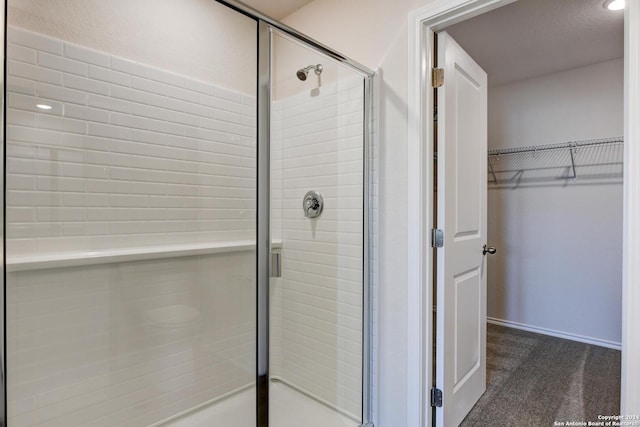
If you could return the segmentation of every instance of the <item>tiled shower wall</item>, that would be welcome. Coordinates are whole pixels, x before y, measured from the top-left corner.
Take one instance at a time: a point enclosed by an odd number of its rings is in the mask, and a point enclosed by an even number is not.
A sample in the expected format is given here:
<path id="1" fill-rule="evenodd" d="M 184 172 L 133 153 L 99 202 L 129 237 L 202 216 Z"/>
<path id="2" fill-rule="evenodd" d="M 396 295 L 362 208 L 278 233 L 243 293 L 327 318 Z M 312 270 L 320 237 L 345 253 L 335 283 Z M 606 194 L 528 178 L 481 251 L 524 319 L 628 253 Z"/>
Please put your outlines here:
<path id="1" fill-rule="evenodd" d="M 7 111 L 7 215 L 8 253 L 7 302 L 9 423 L 16 427 L 31 425 L 70 426 L 148 425 L 253 383 L 255 375 L 255 252 L 246 251 L 166 259 L 20 271 L 13 271 L 12 261 L 55 253 L 79 258 L 105 250 L 147 246 L 247 240 L 255 239 L 255 98 L 32 32 L 10 27 Z M 36 104 L 51 105 L 49 112 L 36 108 Z"/>
<path id="2" fill-rule="evenodd" d="M 274 322 L 273 332 L 277 345 L 272 347 L 272 371 L 274 375 L 356 418 L 361 415 L 362 395 L 362 382 L 363 216 L 363 84 L 361 78 L 352 78 L 323 86 L 311 96 L 308 92 L 276 102 L 273 113 L 273 136 L 275 180 L 274 205 L 282 205 L 282 277 L 273 286 L 272 295 Z M 305 218 L 302 208 L 303 195 L 310 190 L 320 191 L 325 203 L 323 213 L 316 219 Z"/>
<path id="3" fill-rule="evenodd" d="M 7 348 L 8 424 L 15 427 L 34 426 L 138 427 L 149 425 L 251 385 L 255 377 L 255 278 L 252 269 L 255 259 L 254 251 L 225 254 L 15 272 L 7 274 Z"/>
<path id="4" fill-rule="evenodd" d="M 77 251 L 108 248 L 246 239 L 255 239 L 255 98 L 31 32 L 11 27 L 8 35 L 7 164 L 7 232 L 10 256 L 40 252 Z M 37 109 L 35 104 L 47 104 L 54 108 L 48 111 Z"/>

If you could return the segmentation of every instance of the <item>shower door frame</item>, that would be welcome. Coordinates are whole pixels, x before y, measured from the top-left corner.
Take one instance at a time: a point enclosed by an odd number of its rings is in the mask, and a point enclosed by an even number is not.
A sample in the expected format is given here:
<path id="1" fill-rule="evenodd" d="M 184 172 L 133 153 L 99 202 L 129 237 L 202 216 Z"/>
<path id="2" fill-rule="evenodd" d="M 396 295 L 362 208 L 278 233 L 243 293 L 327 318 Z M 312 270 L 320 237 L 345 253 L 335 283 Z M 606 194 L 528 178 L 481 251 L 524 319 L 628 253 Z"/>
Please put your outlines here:
<path id="1" fill-rule="evenodd" d="M 271 269 L 271 257 L 270 216 L 271 212 L 270 199 L 270 154 L 271 150 L 270 113 L 272 103 L 271 88 L 271 70 L 273 29 L 277 30 L 314 49 L 355 69 L 362 75 L 363 81 L 363 240 L 363 273 L 362 277 L 363 291 L 362 346 L 362 418 L 361 427 L 372 427 L 371 382 L 371 302 L 369 250 L 369 211 L 370 165 L 371 103 L 373 74 L 355 66 L 340 55 L 323 47 L 316 43 L 264 20 L 258 19 L 258 120 L 257 124 L 258 166 L 258 178 L 257 213 L 258 217 L 257 236 L 257 331 L 257 427 L 269 427 L 269 304 Z"/>
<path id="2" fill-rule="evenodd" d="M 256 263 L 257 275 L 257 307 L 256 396 L 257 400 L 256 423 L 257 427 L 269 427 L 269 290 L 271 273 L 270 200 L 270 148 L 271 143 L 270 128 L 272 98 L 271 93 L 272 29 L 279 31 L 308 47 L 348 67 L 360 74 L 363 79 L 363 243 L 362 282 L 363 286 L 362 351 L 362 421 L 359 427 L 373 427 L 373 396 L 371 392 L 373 379 L 372 358 L 371 349 L 372 339 L 373 299 L 371 281 L 372 276 L 370 258 L 371 251 L 370 224 L 371 159 L 373 91 L 374 72 L 368 68 L 291 28 L 235 0 L 215 0 L 257 21 L 258 26 L 257 113 L 257 255 Z"/>

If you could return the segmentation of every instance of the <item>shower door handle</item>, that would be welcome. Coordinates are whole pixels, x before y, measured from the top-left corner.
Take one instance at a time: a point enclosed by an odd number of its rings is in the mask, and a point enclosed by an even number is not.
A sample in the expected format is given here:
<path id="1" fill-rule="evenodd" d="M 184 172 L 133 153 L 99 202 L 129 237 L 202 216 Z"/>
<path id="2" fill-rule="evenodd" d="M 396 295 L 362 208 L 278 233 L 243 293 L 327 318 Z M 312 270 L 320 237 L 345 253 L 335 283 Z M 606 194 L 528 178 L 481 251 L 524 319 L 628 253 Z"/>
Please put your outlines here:
<path id="1" fill-rule="evenodd" d="M 270 276 L 276 278 L 277 278 L 281 277 L 282 273 L 281 264 L 281 253 L 279 252 L 272 252 L 271 255 L 271 272 Z"/>

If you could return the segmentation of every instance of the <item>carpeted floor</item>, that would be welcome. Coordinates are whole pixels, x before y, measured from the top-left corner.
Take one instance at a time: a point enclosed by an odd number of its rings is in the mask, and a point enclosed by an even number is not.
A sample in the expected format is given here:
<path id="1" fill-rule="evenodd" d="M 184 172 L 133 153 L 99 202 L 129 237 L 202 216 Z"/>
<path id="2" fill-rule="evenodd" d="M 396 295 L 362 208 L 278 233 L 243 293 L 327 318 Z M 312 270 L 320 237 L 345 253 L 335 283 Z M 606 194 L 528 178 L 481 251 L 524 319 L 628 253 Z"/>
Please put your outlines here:
<path id="1" fill-rule="evenodd" d="M 487 390 L 460 426 L 497 426 L 540 427 L 553 426 L 554 422 L 583 421 L 597 421 L 598 415 L 619 415 L 620 393 L 620 351 L 489 324 L 487 331 Z"/>

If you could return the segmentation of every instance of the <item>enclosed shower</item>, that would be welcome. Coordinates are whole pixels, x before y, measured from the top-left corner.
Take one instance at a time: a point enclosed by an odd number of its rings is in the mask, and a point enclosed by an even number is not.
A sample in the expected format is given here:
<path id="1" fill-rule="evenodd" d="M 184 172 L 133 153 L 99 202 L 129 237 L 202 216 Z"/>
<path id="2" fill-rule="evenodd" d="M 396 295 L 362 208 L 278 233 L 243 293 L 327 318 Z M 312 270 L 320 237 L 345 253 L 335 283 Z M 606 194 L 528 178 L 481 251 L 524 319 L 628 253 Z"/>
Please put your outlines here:
<path id="1" fill-rule="evenodd" d="M 237 2 L 206 0 L 110 0 L 7 0 L 4 122 L 4 314 L 2 354 L 7 427 L 128 426 L 228 427 L 363 426 L 370 422 L 371 344 L 370 138 L 372 71 Z"/>

